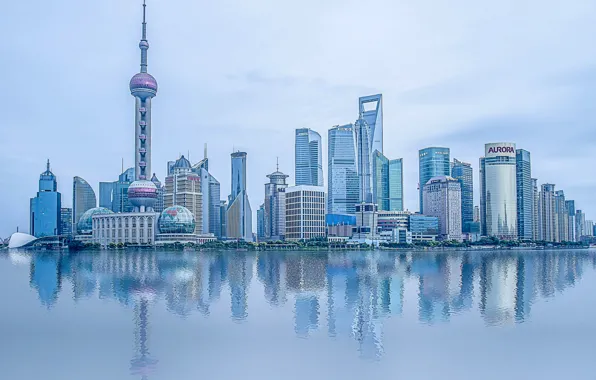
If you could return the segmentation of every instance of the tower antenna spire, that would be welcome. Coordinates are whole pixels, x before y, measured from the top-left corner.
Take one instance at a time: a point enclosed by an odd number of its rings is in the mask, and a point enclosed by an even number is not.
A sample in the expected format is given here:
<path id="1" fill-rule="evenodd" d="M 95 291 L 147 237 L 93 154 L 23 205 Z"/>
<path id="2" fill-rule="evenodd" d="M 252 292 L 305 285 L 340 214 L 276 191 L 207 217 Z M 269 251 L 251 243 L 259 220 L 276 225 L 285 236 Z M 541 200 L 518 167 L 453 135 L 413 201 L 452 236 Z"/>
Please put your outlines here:
<path id="1" fill-rule="evenodd" d="M 278 168 L 275 170 L 279 171 L 279 158 L 277 155 L 276 159 L 277 158 L 276 168 Z"/>
<path id="2" fill-rule="evenodd" d="M 147 51 L 149 48 L 149 44 L 147 40 L 147 34 L 146 11 L 146 0 L 143 0 L 143 12 L 142 33 L 142 37 L 139 46 L 141 50 L 141 72 L 146 74 L 147 70 Z"/>

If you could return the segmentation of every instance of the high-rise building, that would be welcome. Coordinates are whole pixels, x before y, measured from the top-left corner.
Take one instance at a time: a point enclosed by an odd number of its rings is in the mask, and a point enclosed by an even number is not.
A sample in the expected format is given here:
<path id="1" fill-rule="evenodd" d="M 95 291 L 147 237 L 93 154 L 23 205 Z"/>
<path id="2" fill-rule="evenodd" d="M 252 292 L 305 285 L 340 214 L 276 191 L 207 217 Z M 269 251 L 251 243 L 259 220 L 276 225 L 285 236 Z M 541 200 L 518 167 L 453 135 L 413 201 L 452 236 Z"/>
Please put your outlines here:
<path id="1" fill-rule="evenodd" d="M 558 241 L 557 224 L 557 220 L 555 210 L 555 184 L 542 184 L 540 194 L 539 213 L 540 225 L 539 238 L 541 241 L 554 242 Z"/>
<path id="2" fill-rule="evenodd" d="M 221 199 L 220 204 L 220 230 L 219 235 L 215 235 L 219 238 L 225 240 L 227 237 L 227 201 Z"/>
<path id="3" fill-rule="evenodd" d="M 375 95 L 367 96 L 359 98 L 359 116 L 354 127 L 356 142 L 357 169 L 359 182 L 359 203 L 369 203 L 373 201 L 373 155 L 376 150 L 383 154 L 383 118 L 382 95 L 379 94 Z"/>
<path id="4" fill-rule="evenodd" d="M 560 242 L 564 242 L 571 241 L 569 237 L 569 233 L 568 212 L 566 206 L 566 202 L 564 193 L 563 189 L 555 192 L 555 204 L 556 232 L 558 236 L 556 236 L 556 241 Z"/>
<path id="5" fill-rule="evenodd" d="M 97 207 L 97 201 L 96 196 L 94 191 L 87 181 L 80 177 L 76 176 L 73 179 L 73 202 L 72 215 L 74 226 L 78 222 L 83 214 L 88 210 Z"/>
<path id="6" fill-rule="evenodd" d="M 221 191 L 219 182 L 209 171 L 209 161 L 207 157 L 207 150 L 205 146 L 204 159 L 193 166 L 193 171 L 201 177 L 201 188 L 203 203 L 202 208 L 203 212 L 202 219 L 202 230 L 203 234 L 211 233 L 220 238 L 221 219 L 220 214 L 220 203 Z"/>
<path id="7" fill-rule="evenodd" d="M 531 156 L 529 151 L 521 149 L 516 149 L 516 184 L 517 188 L 516 192 L 517 196 L 517 227 L 519 239 L 527 241 L 533 240 L 533 213 L 534 199 L 531 174 Z"/>
<path id="8" fill-rule="evenodd" d="M 295 142 L 295 165 L 296 185 L 324 186 L 322 164 L 322 140 L 320 134 L 308 128 L 296 129 Z"/>
<path id="9" fill-rule="evenodd" d="M 464 233 L 468 233 L 472 232 L 474 220 L 473 189 L 473 172 L 471 164 L 454 159 L 451 165 L 451 176 L 460 182 L 462 199 L 461 203 L 462 213 L 462 230 Z"/>
<path id="10" fill-rule="evenodd" d="M 576 210 L 575 223 L 576 221 L 576 236 L 577 240 L 575 241 L 580 241 L 582 237 L 586 235 L 585 226 L 585 214 L 581 211 L 583 210 Z"/>
<path id="11" fill-rule="evenodd" d="M 590 220 L 586 220 L 585 223 L 585 228 L 584 226 L 585 235 L 583 236 L 592 237 L 594 236 L 594 221 Z"/>
<path id="12" fill-rule="evenodd" d="M 485 145 L 485 157 L 480 158 L 480 199 L 481 221 L 481 234 L 485 236 L 492 236 L 502 239 L 517 240 L 517 198 L 516 165 L 516 154 L 515 143 L 490 143 Z"/>
<path id="13" fill-rule="evenodd" d="M 398 159 L 389 160 L 389 211 L 403 211 L 404 207 L 403 164 L 403 159 Z"/>
<path id="14" fill-rule="evenodd" d="M 64 236 L 69 238 L 73 236 L 73 216 L 72 208 L 61 208 L 60 215 L 60 235 Z"/>
<path id="15" fill-rule="evenodd" d="M 379 151 L 373 152 L 372 189 L 372 202 L 378 205 L 379 211 L 403 211 L 403 164 L 402 159 L 389 160 Z"/>
<path id="16" fill-rule="evenodd" d="M 289 187 L 285 189 L 286 212 L 285 215 L 286 220 L 285 225 L 286 229 L 285 236 L 287 240 L 305 240 L 322 237 L 325 237 L 326 232 L 325 219 L 325 191 L 323 186 L 307 186 L 301 185 L 299 186 Z"/>
<path id="17" fill-rule="evenodd" d="M 115 186 L 115 182 L 99 182 L 99 207 L 103 207 L 108 209 L 112 209 L 112 201 L 113 193 Z"/>
<path id="18" fill-rule="evenodd" d="M 236 152 L 231 154 L 231 193 L 229 197 L 226 219 L 226 225 L 227 231 L 225 236 L 229 239 L 239 239 L 247 241 L 252 241 L 252 212 L 247 193 L 247 154 L 244 152 Z"/>
<path id="19" fill-rule="evenodd" d="M 192 166 L 189 160 L 182 155 L 176 162 L 173 168 L 173 173 L 167 176 L 165 180 L 164 193 L 164 207 L 167 208 L 175 206 L 180 206 L 184 207 L 190 211 L 194 217 L 195 221 L 195 234 L 201 234 L 203 230 L 203 225 L 202 221 L 203 213 L 203 195 L 201 191 L 201 177 L 192 170 Z"/>
<path id="20" fill-rule="evenodd" d="M 423 199 L 423 186 L 432 178 L 440 176 L 450 176 L 451 172 L 450 163 L 450 152 L 449 148 L 435 147 L 429 147 L 419 151 L 419 198 L 420 212 L 424 214 Z"/>
<path id="21" fill-rule="evenodd" d="M 453 240 L 462 241 L 462 222 L 461 199 L 461 185 L 459 181 L 451 177 L 445 176 L 431 178 L 423 187 L 423 194 L 425 211 L 425 215 L 439 217 L 439 238 L 442 240 Z"/>
<path id="22" fill-rule="evenodd" d="M 575 214 L 576 216 L 575 204 L 575 200 L 566 200 L 565 205 L 568 215 L 568 231 L 569 241 L 575 242 L 578 241 L 578 237 L 576 231 Z"/>
<path id="23" fill-rule="evenodd" d="M 540 193 L 538 189 L 538 181 L 535 177 L 531 179 L 532 184 L 533 202 L 533 207 L 532 212 L 533 210 L 532 221 L 532 240 L 538 241 L 540 237 L 540 222 L 539 213 L 540 197 Z"/>
<path id="24" fill-rule="evenodd" d="M 355 140 L 354 126 L 351 124 L 340 126 L 334 126 L 328 132 L 328 213 L 333 214 L 355 214 L 355 204 L 359 202 L 359 188 L 357 167 L 356 163 Z"/>
<path id="25" fill-rule="evenodd" d="M 157 177 L 155 173 L 153 173 L 151 180 L 155 185 L 157 189 L 157 199 L 155 204 L 153 208 L 156 213 L 160 213 L 164 211 L 165 207 L 165 188 L 163 187 L 161 182 Z"/>
<path id="26" fill-rule="evenodd" d="M 262 203 L 257 211 L 257 241 L 260 242 L 265 240 L 265 205 L 263 204 Z"/>
<path id="27" fill-rule="evenodd" d="M 289 176 L 279 171 L 279 166 L 276 171 L 268 175 L 269 183 L 265 184 L 264 221 L 264 238 L 268 240 L 284 240 L 285 236 L 285 223 L 286 217 L 285 209 L 286 205 L 285 196 L 285 191 L 288 186 L 286 181 Z"/>
<path id="28" fill-rule="evenodd" d="M 39 184 L 39 190 L 35 198 L 31 198 L 30 203 L 30 234 L 36 237 L 60 235 L 61 199 L 61 193 L 57 191 L 57 183 L 55 175 L 50 171 L 50 163 L 48 159 L 46 171 L 40 175 Z"/>
<path id="29" fill-rule="evenodd" d="M 478 205 L 474 206 L 474 220 L 472 220 L 476 223 L 480 223 L 480 209 Z"/>

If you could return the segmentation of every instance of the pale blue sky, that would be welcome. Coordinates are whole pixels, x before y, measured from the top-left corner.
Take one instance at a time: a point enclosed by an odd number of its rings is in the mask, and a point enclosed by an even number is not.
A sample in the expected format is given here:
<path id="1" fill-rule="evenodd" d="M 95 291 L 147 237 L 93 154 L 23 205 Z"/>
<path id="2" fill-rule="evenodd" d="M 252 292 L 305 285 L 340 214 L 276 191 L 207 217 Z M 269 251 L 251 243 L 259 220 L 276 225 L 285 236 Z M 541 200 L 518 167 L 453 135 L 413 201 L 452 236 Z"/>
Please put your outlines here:
<path id="1" fill-rule="evenodd" d="M 328 127 L 353 121 L 357 118 L 357 97 L 379 92 L 384 94 L 385 154 L 390 158 L 404 157 L 406 208 L 417 210 L 418 149 L 433 145 L 451 147 L 453 157 L 473 163 L 477 189 L 478 163 L 485 142 L 510 141 L 532 152 L 534 177 L 554 184 L 596 220 L 594 146 L 596 142 L 596 53 L 592 39 L 596 32 L 596 3 L 592 0 L 548 1 L 392 0 L 338 0 L 289 2 L 268 0 L 233 1 L 148 0 L 149 70 L 161 85 L 153 106 L 153 168 L 163 181 L 167 161 L 189 151 L 193 162 L 202 157 L 203 144 L 208 142 L 211 169 L 222 185 L 222 199 L 229 193 L 230 155 L 234 147 L 248 152 L 249 196 L 254 211 L 262 201 L 267 174 L 274 171 L 278 155 L 281 169 L 294 177 L 294 128 L 309 127 L 320 132 L 326 142 Z M 127 82 L 138 71 L 141 12 L 140 0 L 107 0 L 3 1 L 0 14 L 0 190 L 0 237 L 5 237 L 18 226 L 27 231 L 29 198 L 36 194 L 38 177 L 50 157 L 66 207 L 72 204 L 72 176 L 84 177 L 98 191 L 98 182 L 117 179 L 123 156 L 126 167 L 133 165 L 134 103 Z"/>

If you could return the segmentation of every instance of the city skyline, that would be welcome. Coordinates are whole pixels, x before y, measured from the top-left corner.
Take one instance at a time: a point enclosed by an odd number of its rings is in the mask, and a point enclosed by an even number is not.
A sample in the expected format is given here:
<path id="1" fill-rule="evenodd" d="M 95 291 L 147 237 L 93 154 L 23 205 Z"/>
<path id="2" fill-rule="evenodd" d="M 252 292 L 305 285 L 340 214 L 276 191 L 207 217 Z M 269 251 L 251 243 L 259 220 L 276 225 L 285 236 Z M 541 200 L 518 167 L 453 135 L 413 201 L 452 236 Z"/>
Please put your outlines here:
<path id="1" fill-rule="evenodd" d="M 529 69 L 514 72 L 507 84 L 515 88 L 516 77 L 521 85 L 542 79 L 552 81 L 529 89 L 532 96 L 542 85 L 550 89 L 548 99 L 537 96 L 517 106 L 506 107 L 511 88 L 507 93 L 493 83 L 491 113 L 485 109 L 478 114 L 458 114 L 461 105 L 456 105 L 446 118 L 440 111 L 431 121 L 420 107 L 430 101 L 453 103 L 454 86 L 467 85 L 433 77 L 430 83 L 416 82 L 398 86 L 389 72 L 381 68 L 378 74 L 347 80 L 347 72 L 324 75 L 313 66 L 293 77 L 290 72 L 270 73 L 244 67 L 209 68 L 206 72 L 207 79 L 193 69 L 191 74 L 181 70 L 189 70 L 177 43 L 184 40 L 179 26 L 171 26 L 174 17 L 185 17 L 163 3 L 150 1 L 153 39 L 151 50 L 152 66 L 163 87 L 153 119 L 160 143 L 154 147 L 153 159 L 158 178 L 165 179 L 164 164 L 168 158 L 191 149 L 191 157 L 199 157 L 204 141 L 212 147 L 212 170 L 225 189 L 230 185 L 224 181 L 229 171 L 227 157 L 233 146 L 240 147 L 250 155 L 248 192 L 252 204 L 259 204 L 263 177 L 271 170 L 264 164 L 279 155 L 281 166 L 290 170 L 293 166 L 291 150 L 293 129 L 305 126 L 320 132 L 326 145 L 326 130 L 334 125 L 352 122 L 354 98 L 380 92 L 384 94 L 384 147 L 387 157 L 404 157 L 405 208 L 416 210 L 416 149 L 437 145 L 450 147 L 453 155 L 474 165 L 475 205 L 478 205 L 478 157 L 482 156 L 482 144 L 491 141 L 513 141 L 532 153 L 532 176 L 539 179 L 539 184 L 553 182 L 590 218 L 596 206 L 589 198 L 595 186 L 594 179 L 583 176 L 576 167 L 591 160 L 583 146 L 593 141 L 589 130 L 583 136 L 578 124 L 591 125 L 594 115 L 578 117 L 577 100 L 594 98 L 584 93 L 593 89 L 584 88 L 577 75 L 594 78 L 591 68 L 596 57 L 589 52 L 559 61 L 559 67 L 551 62 L 527 79 L 521 78 Z M 102 5 L 74 6 L 69 12 L 81 12 L 68 21 L 68 11 L 59 23 L 41 20 L 42 27 L 24 31 L 24 38 L 36 38 L 37 33 L 56 35 L 65 26 L 78 31 L 69 44 L 53 45 L 51 50 L 44 50 L 47 68 L 66 71 L 55 77 L 44 76 L 34 59 L 29 64 L 26 59 L 33 51 L 33 46 L 0 45 L 1 50 L 9 56 L 24 58 L 27 75 L 11 75 L 5 79 L 10 95 L 3 104 L 0 123 L 9 126 L 5 141 L 18 142 L 0 145 L 1 176 L 6 192 L 1 204 L 14 219 L 0 221 L 0 236 L 5 236 L 19 227 L 24 230 L 28 224 L 27 199 L 33 194 L 39 165 L 50 157 L 66 208 L 72 196 L 69 186 L 74 175 L 87 179 L 97 194 L 99 182 L 113 180 L 125 158 L 125 167 L 133 166 L 130 153 L 133 136 L 128 131 L 132 122 L 130 96 L 123 85 L 138 62 L 138 16 L 138 2 L 116 5 L 118 12 L 108 13 Z M 200 105 L 201 119 L 199 127 L 189 127 L 177 114 L 184 97 L 203 97 L 189 92 L 197 81 L 221 80 L 232 95 L 241 94 L 234 84 L 248 84 L 248 93 L 256 95 L 255 99 L 225 105 L 240 117 L 234 123 L 227 117 L 215 125 Z M 273 122 L 244 124 L 250 115 L 257 116 L 251 106 L 272 88 L 285 101 L 290 96 L 297 101 L 275 111 L 278 118 Z M 45 104 L 24 110 L 25 90 L 35 82 L 57 91 Z M 104 56 L 119 57 L 108 64 L 87 61 L 86 54 L 65 54 L 72 44 Z M 550 121 L 553 134 L 558 127 L 566 126 L 566 135 L 555 144 L 539 132 L 543 127 L 541 121 Z M 201 92 L 214 98 L 205 102 L 204 109 L 230 94 L 210 91 L 207 85 Z M 469 95 L 480 90 L 479 86 L 465 87 L 463 102 L 474 103 Z M 324 91 L 314 96 L 310 91 L 295 91 L 302 86 L 322 86 Z M 93 112 L 98 116 L 81 127 L 82 112 Z M 179 143 L 189 133 L 198 140 L 190 146 Z M 4 69 L 6 73 L 19 72 L 11 58 Z M 71 94 L 90 90 L 92 101 Z M 88 141 L 109 141 L 110 155 L 106 155 L 105 144 L 88 144 Z M 21 12 L 23 4 L 9 4 L 7 11 Z M 33 10 L 32 19 L 47 10 L 45 4 Z M 572 87 L 563 94 L 556 91 L 562 82 Z M 556 9 L 543 8 L 539 11 L 555 17 Z M 90 70 L 102 79 L 88 83 Z M 23 26 L 7 25 L 0 27 L 20 30 L 29 24 L 23 22 Z M 331 105 L 323 111 L 314 107 L 320 102 Z M 310 78 L 329 78 L 321 85 Z M 202 48 L 211 49 L 213 44 L 203 40 Z M 108 31 L 103 25 L 109 21 L 114 28 Z M 279 127 L 279 117 L 290 120 Z M 188 15 L 199 10 L 192 5 Z M 573 7 L 566 7 L 569 12 L 580 12 Z M 556 17 L 559 28 L 565 20 Z M 261 143 L 271 148 L 260 151 Z M 18 184 L 17 188 L 9 185 L 9 180 Z M 72 86 L 67 93 L 60 88 Z M 294 173 L 288 172 L 292 184 Z M 463 70 L 463 76 L 474 74 Z M 496 69 L 487 62 L 487 69 Z M 279 89 L 285 83 L 289 89 Z M 314 112 L 299 112 L 305 108 Z M 327 179 L 326 165 L 322 166 Z"/>

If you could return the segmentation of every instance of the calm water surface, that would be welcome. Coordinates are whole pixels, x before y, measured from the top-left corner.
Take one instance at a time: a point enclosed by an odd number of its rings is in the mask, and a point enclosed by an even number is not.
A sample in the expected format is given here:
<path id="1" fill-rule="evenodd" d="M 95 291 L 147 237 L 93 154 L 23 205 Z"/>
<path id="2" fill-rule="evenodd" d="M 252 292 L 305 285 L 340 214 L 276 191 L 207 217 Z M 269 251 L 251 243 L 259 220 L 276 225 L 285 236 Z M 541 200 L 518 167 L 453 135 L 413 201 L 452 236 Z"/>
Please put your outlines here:
<path id="1" fill-rule="evenodd" d="M 579 251 L 407 253 L 369 252 L 298 253 L 272 252 L 155 253 L 146 251 L 94 252 L 80 254 L 0 252 L 0 379 L 349 379 L 596 379 L 596 250 Z"/>

